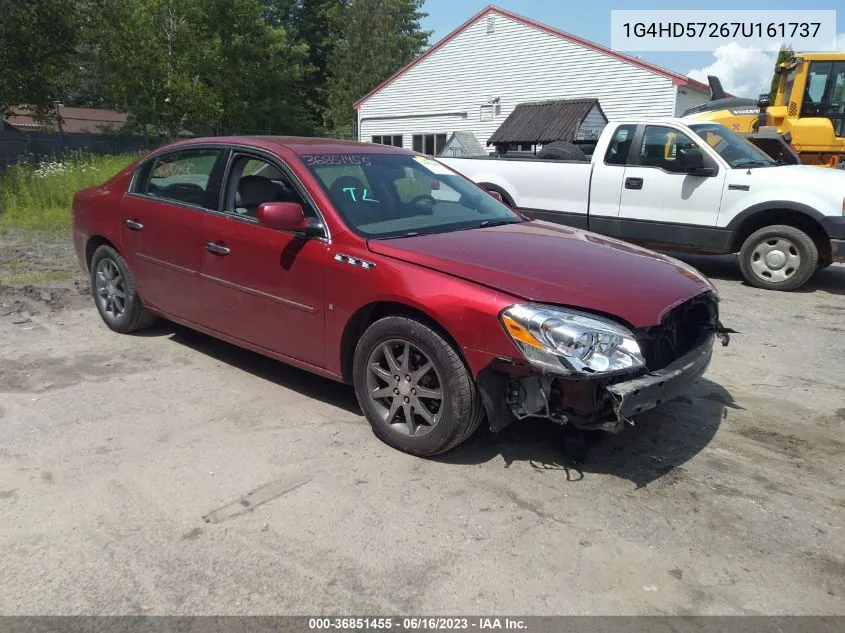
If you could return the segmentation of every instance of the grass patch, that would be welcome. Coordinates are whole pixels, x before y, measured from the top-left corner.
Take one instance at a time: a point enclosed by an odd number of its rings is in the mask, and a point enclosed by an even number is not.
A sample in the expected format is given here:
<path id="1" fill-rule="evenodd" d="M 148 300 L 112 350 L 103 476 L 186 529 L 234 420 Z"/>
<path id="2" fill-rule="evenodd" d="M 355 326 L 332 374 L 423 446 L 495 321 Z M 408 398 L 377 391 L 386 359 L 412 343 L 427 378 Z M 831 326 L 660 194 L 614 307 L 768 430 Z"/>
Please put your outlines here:
<path id="1" fill-rule="evenodd" d="M 42 271 L 40 272 L 20 273 L 10 275 L 4 278 L 0 279 L 3 283 L 10 285 L 34 285 L 49 282 L 69 280 L 73 278 L 73 272 L 69 271 Z"/>
<path id="2" fill-rule="evenodd" d="M 136 153 L 107 156 L 77 155 L 54 162 L 24 163 L 13 165 L 0 175 L 0 231 L 5 227 L 17 227 L 53 233 L 66 231 L 70 227 L 72 199 L 76 192 L 83 188 L 103 183 L 141 155 Z"/>

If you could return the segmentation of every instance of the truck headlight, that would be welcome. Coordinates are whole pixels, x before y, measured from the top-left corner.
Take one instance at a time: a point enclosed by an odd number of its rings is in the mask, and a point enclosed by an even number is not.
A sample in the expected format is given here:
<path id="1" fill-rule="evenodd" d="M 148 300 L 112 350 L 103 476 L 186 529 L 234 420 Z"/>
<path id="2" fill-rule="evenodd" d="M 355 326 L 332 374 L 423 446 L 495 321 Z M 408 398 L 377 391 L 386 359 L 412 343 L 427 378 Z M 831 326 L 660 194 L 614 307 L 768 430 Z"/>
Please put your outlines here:
<path id="1" fill-rule="evenodd" d="M 539 304 L 518 304 L 508 308 L 500 314 L 503 326 L 530 364 L 539 370 L 562 374 L 607 374 L 644 367 L 645 363 L 638 344 L 633 335 L 628 329 L 607 319 L 576 311 Z"/>

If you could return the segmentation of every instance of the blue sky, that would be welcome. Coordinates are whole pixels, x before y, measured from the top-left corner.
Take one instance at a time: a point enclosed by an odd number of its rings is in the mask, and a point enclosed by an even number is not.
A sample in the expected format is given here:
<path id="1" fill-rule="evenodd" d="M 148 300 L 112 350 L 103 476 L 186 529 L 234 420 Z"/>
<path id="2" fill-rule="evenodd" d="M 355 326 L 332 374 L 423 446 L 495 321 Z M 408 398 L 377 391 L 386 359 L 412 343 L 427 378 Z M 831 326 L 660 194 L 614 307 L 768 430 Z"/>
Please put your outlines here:
<path id="1" fill-rule="evenodd" d="M 604 45 L 610 46 L 610 11 L 614 9 L 725 9 L 766 10 L 776 20 L 778 10 L 794 10 L 803 6 L 808 9 L 838 9 L 836 33 L 845 34 L 845 3 L 841 0 L 811 0 L 804 5 L 784 0 L 745 0 L 741 3 L 718 0 L 711 0 L 704 6 L 699 2 L 683 2 L 663 0 L 639 0 L 635 2 L 616 0 L 563 1 L 558 0 L 426 0 L 423 9 L 429 15 L 423 22 L 424 28 L 434 31 L 432 44 L 488 5 L 492 4 Z M 696 69 L 700 70 L 698 78 L 709 72 L 720 76 L 726 89 L 756 97 L 758 77 L 770 73 L 773 56 L 765 53 L 732 48 L 715 53 L 707 52 L 651 52 L 625 51 L 641 55 L 644 59 L 685 75 Z M 845 44 L 845 36 L 839 39 Z"/>

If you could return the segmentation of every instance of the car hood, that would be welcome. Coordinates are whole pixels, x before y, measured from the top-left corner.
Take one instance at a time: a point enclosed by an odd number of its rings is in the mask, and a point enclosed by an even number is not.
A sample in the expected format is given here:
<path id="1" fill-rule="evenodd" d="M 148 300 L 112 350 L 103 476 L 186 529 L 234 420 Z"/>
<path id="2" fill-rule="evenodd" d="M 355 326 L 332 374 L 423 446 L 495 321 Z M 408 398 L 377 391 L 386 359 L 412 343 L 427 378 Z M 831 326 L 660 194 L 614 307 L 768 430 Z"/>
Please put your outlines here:
<path id="1" fill-rule="evenodd" d="M 591 233 L 541 221 L 531 221 L 525 223 L 420 236 L 369 241 L 371 252 L 413 263 L 505 292 L 520 299 L 567 306 L 603 313 L 620 318 L 637 328 L 657 325 L 668 310 L 702 292 L 715 290 L 709 281 L 693 268 L 677 260 L 630 244 Z"/>
<path id="2" fill-rule="evenodd" d="M 731 175 L 750 182 L 761 182 L 774 183 L 782 186 L 799 187 L 819 192 L 833 192 L 845 197 L 845 170 L 825 168 L 807 165 L 787 165 L 774 167 L 752 168 L 750 175 L 747 170 L 737 169 L 731 170 Z"/>

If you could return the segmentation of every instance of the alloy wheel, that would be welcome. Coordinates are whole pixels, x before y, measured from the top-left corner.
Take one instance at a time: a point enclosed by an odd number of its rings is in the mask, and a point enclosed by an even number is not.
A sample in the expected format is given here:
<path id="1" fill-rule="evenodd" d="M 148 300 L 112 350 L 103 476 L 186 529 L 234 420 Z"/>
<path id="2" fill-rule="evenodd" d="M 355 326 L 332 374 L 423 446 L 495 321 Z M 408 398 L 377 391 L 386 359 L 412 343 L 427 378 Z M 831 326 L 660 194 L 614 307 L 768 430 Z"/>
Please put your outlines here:
<path id="1" fill-rule="evenodd" d="M 96 285 L 96 297 L 103 313 L 113 319 L 119 318 L 124 312 L 126 308 L 126 291 L 124 279 L 116 263 L 107 257 L 98 262 L 95 273 Z"/>
<path id="2" fill-rule="evenodd" d="M 402 434 L 414 437 L 421 437 L 431 432 L 440 420 L 443 409 L 443 385 L 440 375 L 431 360 L 420 348 L 406 340 L 392 339 L 380 344 L 370 353 L 367 363 L 367 391 L 376 410 L 386 424 Z"/>

